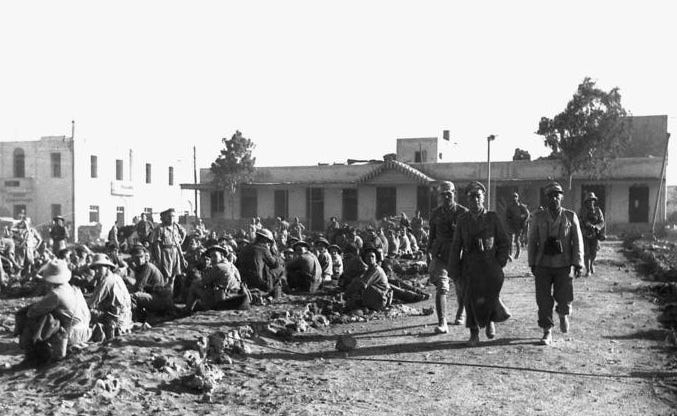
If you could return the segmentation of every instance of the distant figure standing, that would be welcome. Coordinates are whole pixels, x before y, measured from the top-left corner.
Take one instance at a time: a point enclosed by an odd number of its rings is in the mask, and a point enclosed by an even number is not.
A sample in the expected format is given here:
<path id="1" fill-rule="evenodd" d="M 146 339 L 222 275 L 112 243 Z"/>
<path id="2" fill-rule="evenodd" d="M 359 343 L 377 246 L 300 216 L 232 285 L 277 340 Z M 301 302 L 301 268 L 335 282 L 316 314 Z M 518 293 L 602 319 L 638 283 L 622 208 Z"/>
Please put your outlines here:
<path id="1" fill-rule="evenodd" d="M 584 260 L 586 271 L 586 277 L 594 273 L 594 263 L 599 247 L 599 241 L 605 239 L 605 222 L 603 213 L 601 209 L 597 204 L 598 200 L 594 192 L 587 192 L 584 202 L 584 205 L 579 214 L 583 236 L 584 250 Z"/>
<path id="2" fill-rule="evenodd" d="M 119 247 L 119 243 L 118 234 L 119 232 L 117 220 L 116 220 L 113 225 L 109 231 L 108 236 L 108 240 L 107 238 L 108 243 L 116 247 Z"/>
<path id="3" fill-rule="evenodd" d="M 53 241 L 52 252 L 57 253 L 63 249 L 66 248 L 66 244 L 69 237 L 68 229 L 64 225 L 65 219 L 61 216 L 57 216 L 53 218 L 53 224 L 49 232 L 50 237 Z"/>
<path id="4" fill-rule="evenodd" d="M 181 248 L 186 235 L 185 229 L 176 223 L 176 211 L 172 208 L 161 213 L 161 225 L 155 228 L 151 240 L 152 251 L 154 260 L 167 282 L 167 287 L 173 287 L 173 283 L 176 276 L 182 273 L 184 260 Z"/>
<path id="5" fill-rule="evenodd" d="M 152 222 L 147 219 L 147 215 L 144 211 L 140 215 L 140 220 L 136 223 L 135 229 L 137 233 L 137 239 L 142 245 L 146 245 L 149 241 L 149 240 L 152 235 L 153 229 L 154 227 Z"/>
<path id="6" fill-rule="evenodd" d="M 516 259 L 520 256 L 521 236 L 525 230 L 529 216 L 529 212 L 527 206 L 519 201 L 519 193 L 513 192 L 512 201 L 506 209 L 506 221 L 507 231 L 510 237 L 510 243 L 509 256 L 513 258 L 513 244 L 516 249 L 514 257 Z"/>
<path id="7" fill-rule="evenodd" d="M 295 217 L 292 223 L 289 228 L 289 233 L 291 237 L 295 237 L 298 241 L 302 241 L 304 240 L 304 236 L 305 226 L 300 222 L 299 217 Z"/>

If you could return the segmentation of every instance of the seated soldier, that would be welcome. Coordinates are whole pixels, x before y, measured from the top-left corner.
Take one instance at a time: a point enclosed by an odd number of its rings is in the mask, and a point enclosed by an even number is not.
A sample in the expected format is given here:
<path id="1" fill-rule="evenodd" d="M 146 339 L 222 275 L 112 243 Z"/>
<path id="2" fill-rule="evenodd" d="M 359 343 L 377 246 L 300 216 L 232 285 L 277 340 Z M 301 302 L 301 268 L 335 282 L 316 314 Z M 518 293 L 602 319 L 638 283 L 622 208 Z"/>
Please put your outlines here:
<path id="1" fill-rule="evenodd" d="M 322 277 L 323 281 L 331 281 L 332 277 L 333 270 L 332 259 L 328 249 L 329 244 L 328 240 L 323 237 L 319 237 L 315 242 L 315 252 L 322 269 Z"/>
<path id="2" fill-rule="evenodd" d="M 34 363 L 38 364 L 53 360 L 58 360 L 65 357 L 69 347 L 81 345 L 90 338 L 91 332 L 89 328 L 90 320 L 90 312 L 81 291 L 77 288 L 70 285 L 71 273 L 64 260 L 52 260 L 41 269 L 38 274 L 43 282 L 48 286 L 48 293 L 38 301 L 19 310 L 16 315 L 16 323 L 14 335 L 20 335 L 19 345 L 25 352 L 25 364 Z"/>
<path id="3" fill-rule="evenodd" d="M 147 312 L 152 312 L 162 314 L 166 313 L 172 310 L 174 304 L 172 296 L 172 289 L 168 285 L 160 270 L 153 264 L 149 260 L 149 252 L 143 245 L 137 244 L 131 249 L 131 260 L 130 267 L 135 280 L 132 286 L 131 297 L 133 310 L 136 316 L 142 316 Z"/>
<path id="4" fill-rule="evenodd" d="M 313 293 L 319 288 L 322 282 L 322 268 L 316 256 L 309 251 L 309 245 L 304 241 L 297 241 L 294 245 L 294 249 L 296 254 L 295 258 L 287 266 L 287 283 L 290 290 L 299 290 Z"/>
<path id="5" fill-rule="evenodd" d="M 96 285 L 88 302 L 92 318 L 92 322 L 95 326 L 93 336 L 93 341 L 101 341 L 105 339 L 111 339 L 119 335 L 130 331 L 132 324 L 132 301 L 122 277 L 113 271 L 116 267 L 105 254 L 96 253 L 89 268 L 94 269 Z"/>
<path id="6" fill-rule="evenodd" d="M 342 251 L 337 244 L 331 244 L 328 249 L 331 256 L 332 262 L 332 279 L 338 281 L 340 277 L 343 273 L 343 266 Z"/>
<path id="7" fill-rule="evenodd" d="M 362 260 L 358 253 L 358 248 L 353 244 L 348 244 L 345 248 L 343 263 L 343 272 L 339 280 L 339 286 L 345 289 L 353 279 L 360 277 L 367 269 L 367 265 Z"/>
<path id="8" fill-rule="evenodd" d="M 211 266 L 204 271 L 201 278 L 194 280 L 189 289 L 186 306 L 187 312 L 192 312 L 198 308 L 204 310 L 220 310 L 235 309 L 244 310 L 249 309 L 250 301 L 247 291 L 243 288 L 238 270 L 227 258 L 228 252 L 226 248 L 216 245 L 208 248 L 205 254 L 210 257 Z"/>
<path id="9" fill-rule="evenodd" d="M 368 267 L 366 271 L 358 278 L 353 279 L 348 286 L 345 293 L 346 303 L 346 309 L 350 310 L 364 307 L 375 310 L 381 310 L 390 305 L 392 298 L 392 290 L 389 285 L 387 276 L 379 264 L 383 259 L 382 254 L 379 250 L 371 246 L 366 246 L 363 250 L 363 260 Z"/>

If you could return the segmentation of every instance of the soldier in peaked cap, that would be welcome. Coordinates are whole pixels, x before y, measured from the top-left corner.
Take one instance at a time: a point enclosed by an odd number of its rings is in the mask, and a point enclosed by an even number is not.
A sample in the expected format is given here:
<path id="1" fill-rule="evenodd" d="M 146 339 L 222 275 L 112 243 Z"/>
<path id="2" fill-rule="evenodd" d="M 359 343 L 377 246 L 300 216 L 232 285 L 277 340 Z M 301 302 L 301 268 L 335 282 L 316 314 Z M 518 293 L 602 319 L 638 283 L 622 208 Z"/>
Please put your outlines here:
<path id="1" fill-rule="evenodd" d="M 534 214 L 529 226 L 528 239 L 528 263 L 535 277 L 536 297 L 538 308 L 538 324 L 543 330 L 542 345 L 550 345 L 552 341 L 551 329 L 554 325 L 553 320 L 553 305 L 560 318 L 560 328 L 563 333 L 569 332 L 569 316 L 573 299 L 573 278 L 570 274 L 572 266 L 577 276 L 581 271 L 583 260 L 583 238 L 577 214 L 561 206 L 564 192 L 562 186 L 556 182 L 550 182 L 545 187 L 546 205 L 545 209 L 539 210 Z"/>
<path id="2" fill-rule="evenodd" d="M 479 342 L 479 329 L 485 327 L 487 338 L 491 339 L 495 337 L 495 323 L 507 320 L 510 316 L 499 297 L 504 279 L 503 269 L 508 259 L 509 239 L 497 214 L 484 208 L 484 197 L 487 189 L 480 182 L 472 182 L 465 189 L 469 211 L 459 217 L 451 246 L 449 272 L 453 280 L 461 280 L 464 304 L 467 315 L 466 326 L 470 331 L 469 346 L 476 346 Z"/>
<path id="3" fill-rule="evenodd" d="M 440 182 L 439 191 L 440 205 L 432 211 L 430 221 L 430 230 L 428 242 L 428 247 L 430 282 L 436 286 L 436 308 L 438 320 L 438 325 L 435 329 L 435 333 L 448 333 L 446 311 L 447 297 L 450 287 L 450 281 L 448 272 L 449 256 L 458 218 L 468 210 L 455 202 L 455 188 L 453 183 L 449 181 Z M 464 321 L 463 293 L 460 280 L 456 279 L 454 283 L 458 305 L 454 324 L 461 325 Z"/>

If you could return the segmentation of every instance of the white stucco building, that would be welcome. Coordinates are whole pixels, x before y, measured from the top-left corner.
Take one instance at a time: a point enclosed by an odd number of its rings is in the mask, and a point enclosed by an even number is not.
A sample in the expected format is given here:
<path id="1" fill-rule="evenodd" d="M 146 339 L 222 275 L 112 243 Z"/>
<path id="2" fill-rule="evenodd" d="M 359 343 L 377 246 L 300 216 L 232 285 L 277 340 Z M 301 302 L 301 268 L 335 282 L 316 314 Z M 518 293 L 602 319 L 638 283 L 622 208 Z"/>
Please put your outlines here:
<path id="1" fill-rule="evenodd" d="M 368 163 L 283 167 L 258 167 L 252 184 L 244 186 L 235 196 L 212 186 L 210 169 L 201 169 L 199 182 L 201 216 L 226 227 L 240 226 L 251 218 L 298 217 L 313 230 L 324 230 L 330 217 L 335 216 L 348 224 L 372 223 L 386 215 L 397 215 L 404 211 L 409 217 L 419 210 L 425 218 L 436 204 L 437 182 L 451 179 L 459 190 L 471 181 L 478 180 L 486 184 L 487 174 L 487 161 L 453 163 L 441 162 L 437 138 L 397 139 L 396 160 L 373 161 Z M 667 135 L 667 116 L 632 117 L 632 140 L 625 153 L 615 160 L 603 177 L 592 180 L 580 174 L 574 175 L 571 190 L 565 191 L 564 206 L 578 211 L 582 205 L 583 196 L 588 191 L 596 192 L 611 232 L 649 230 L 655 212 L 658 223 L 664 222 L 666 213 L 665 180 L 660 177 Z M 495 162 L 491 164 L 490 208 L 502 216 L 513 192 L 519 192 L 522 200 L 532 211 L 542 204 L 544 187 L 549 177 L 558 180 L 567 188 L 568 181 L 559 162 L 554 160 Z M 462 192 L 457 192 L 457 198 L 463 205 L 465 197 Z M 183 189 L 195 189 L 194 184 L 182 184 Z"/>
<path id="2" fill-rule="evenodd" d="M 173 206 L 180 214 L 193 210 L 191 193 L 181 190 L 179 183 L 190 180 L 190 155 L 172 156 L 162 152 L 143 153 L 112 143 L 103 144 L 91 142 L 86 139 L 61 136 L 47 136 L 34 141 L 16 141 L 0 142 L 0 217 L 18 217 L 21 212 L 32 218 L 33 224 L 40 229 L 48 226 L 54 216 L 60 215 L 65 218 L 73 238 L 84 237 L 96 224 L 100 224 L 103 237 L 117 219 L 119 225 L 129 224 L 142 212 L 157 213 Z"/>

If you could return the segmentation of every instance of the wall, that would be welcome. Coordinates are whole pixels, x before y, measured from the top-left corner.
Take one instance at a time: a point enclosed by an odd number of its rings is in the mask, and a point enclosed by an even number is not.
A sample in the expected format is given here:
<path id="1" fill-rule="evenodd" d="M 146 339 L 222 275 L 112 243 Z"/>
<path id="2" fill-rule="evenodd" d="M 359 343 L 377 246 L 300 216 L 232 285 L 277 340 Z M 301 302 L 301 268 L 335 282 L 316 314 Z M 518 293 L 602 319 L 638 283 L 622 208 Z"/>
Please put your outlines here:
<path id="1" fill-rule="evenodd" d="M 99 205 L 99 219 L 102 229 L 102 237 L 105 237 L 115 221 L 118 206 L 124 207 L 125 226 L 132 224 L 135 217 L 139 217 L 145 208 L 151 208 L 153 212 L 153 221 L 160 222 L 159 213 L 169 208 L 175 208 L 179 216 L 186 212 L 192 214 L 193 204 L 193 191 L 182 191 L 179 183 L 184 183 L 191 179 L 190 166 L 178 158 L 182 155 L 172 156 L 166 152 L 150 153 L 133 150 L 130 156 L 130 149 L 118 146 L 114 143 L 100 143 L 77 137 L 75 143 L 76 171 L 75 182 L 76 226 L 89 225 L 89 205 Z M 98 159 L 98 174 L 96 178 L 91 177 L 91 155 L 96 155 Z M 116 159 L 123 160 L 123 181 L 116 180 Z M 174 166 L 174 184 L 169 186 L 168 166 Z M 146 163 L 151 163 L 151 183 L 146 184 Z"/>
<path id="2" fill-rule="evenodd" d="M 403 138 L 397 139 L 397 160 L 406 163 L 415 163 L 415 153 L 421 151 L 425 151 L 427 156 L 424 163 L 434 163 L 438 161 L 438 139 L 433 137 L 434 138 Z"/>

